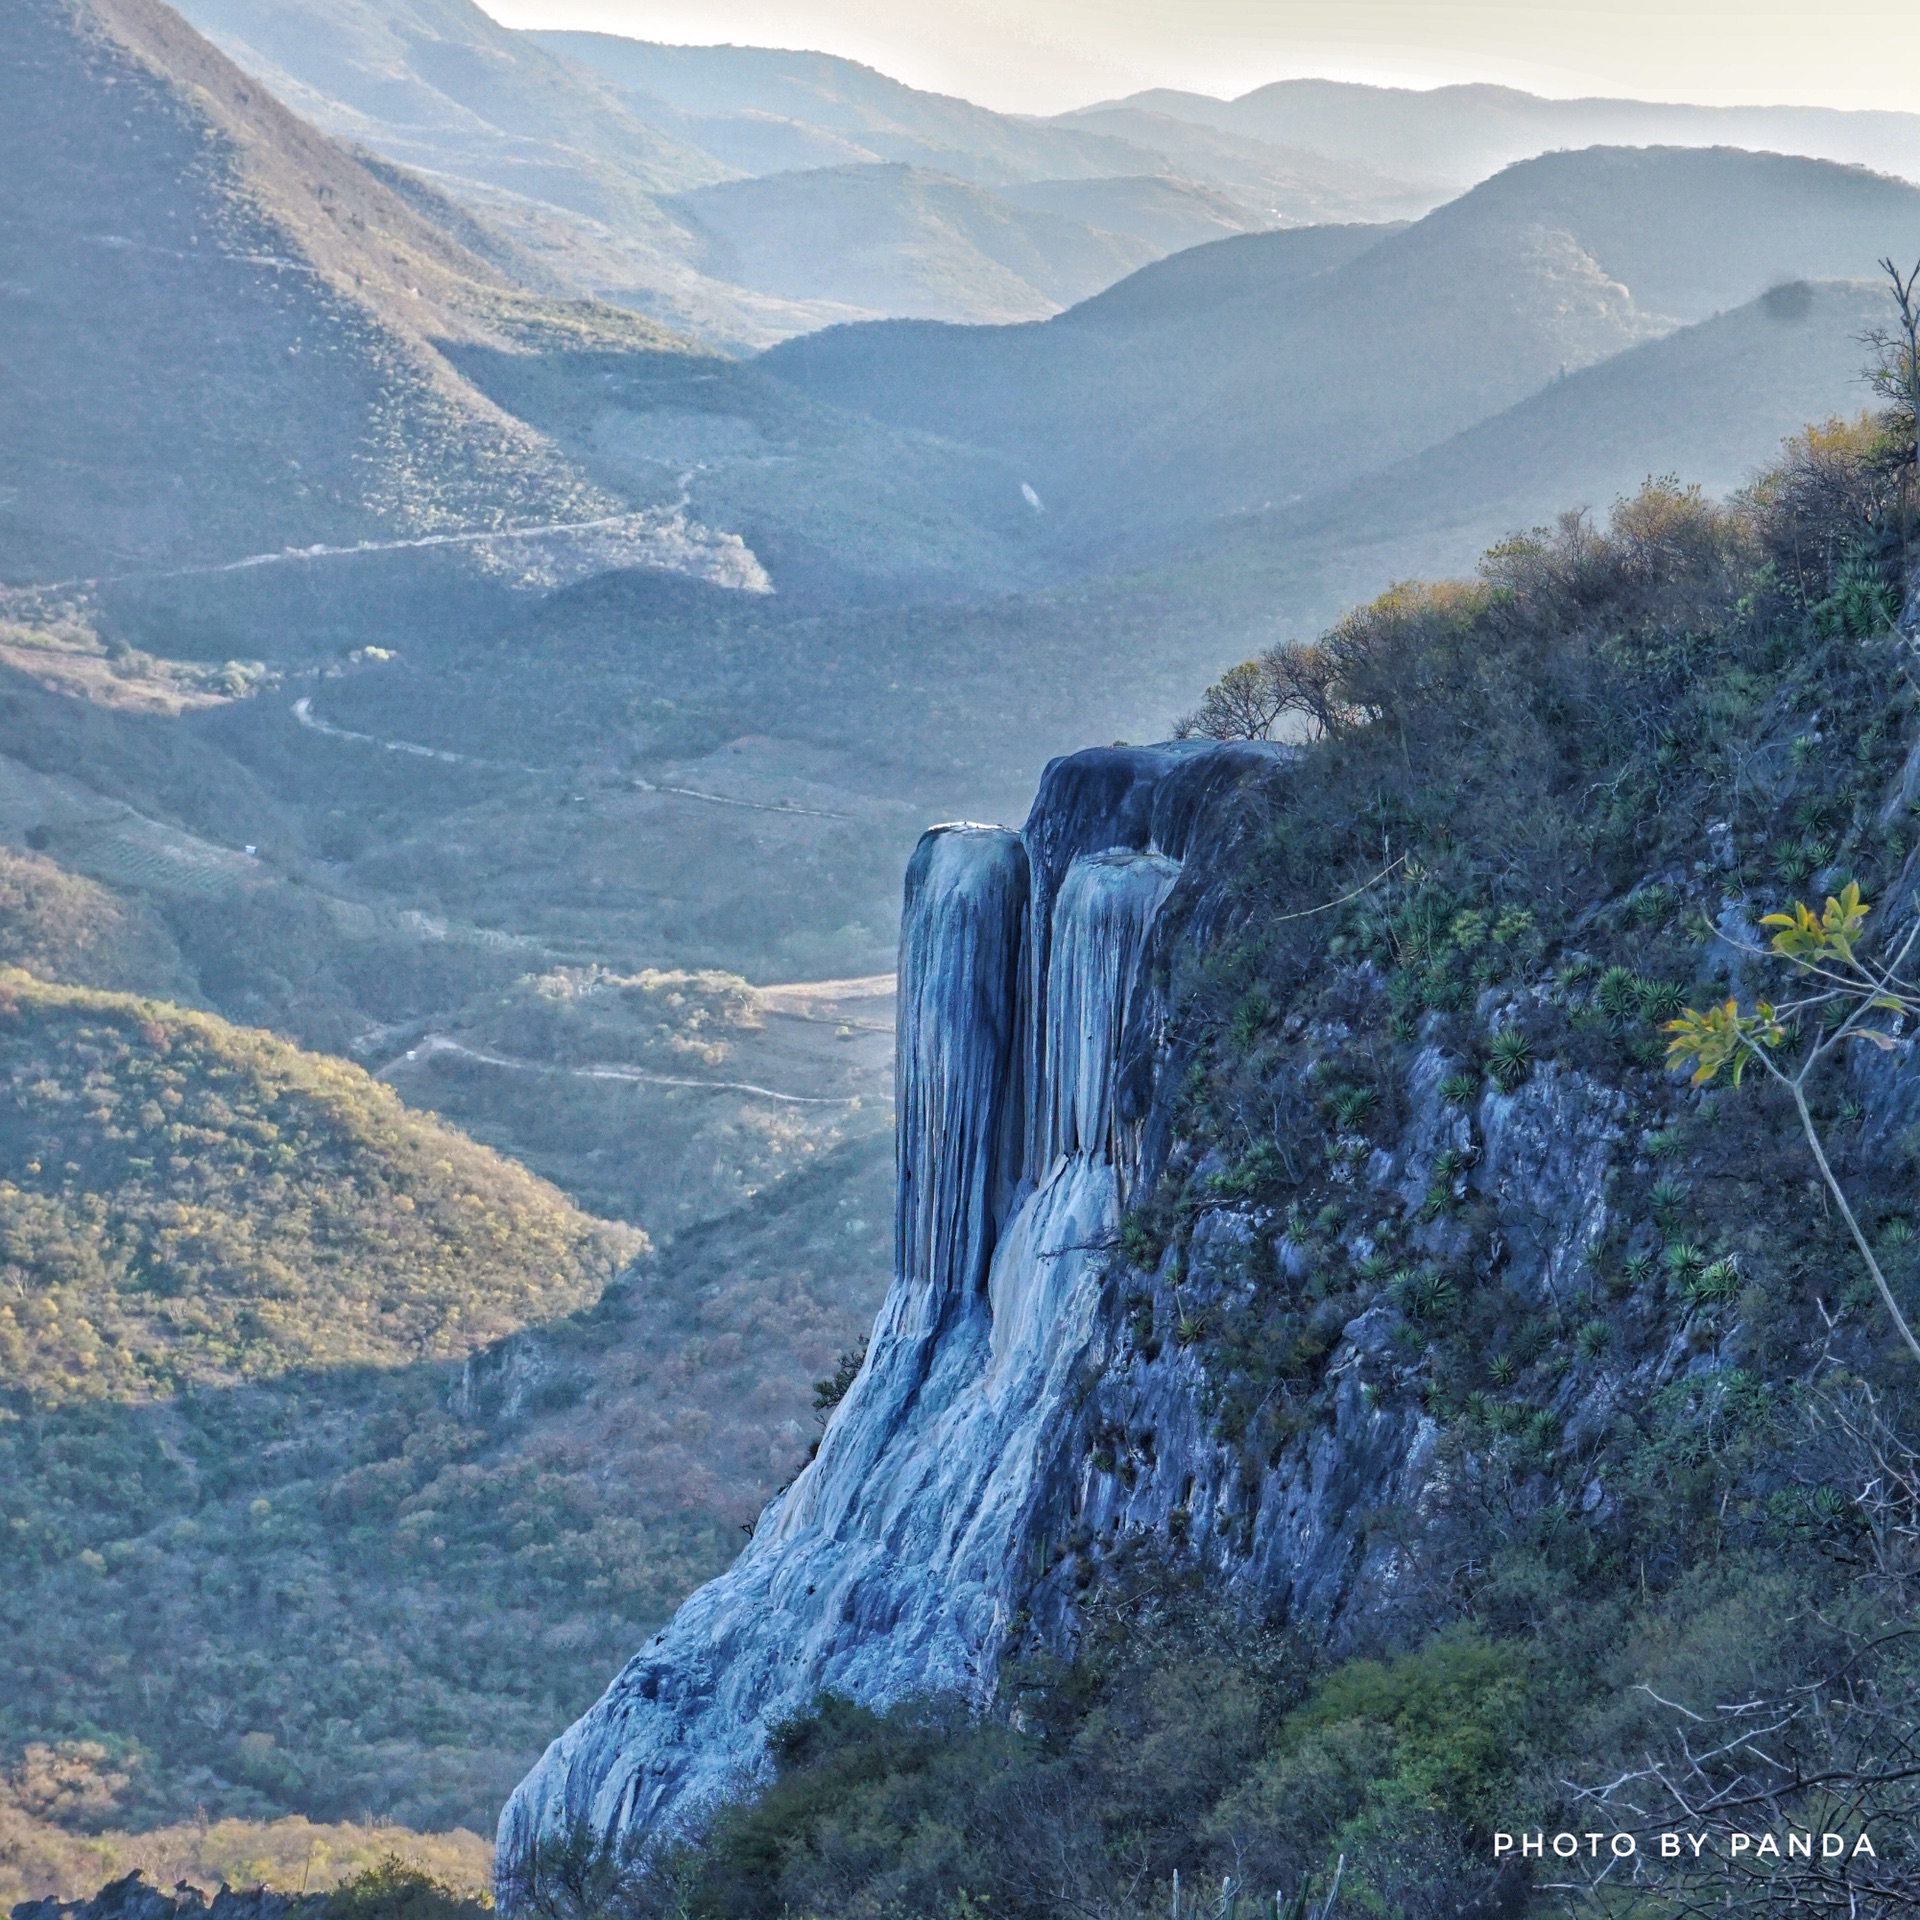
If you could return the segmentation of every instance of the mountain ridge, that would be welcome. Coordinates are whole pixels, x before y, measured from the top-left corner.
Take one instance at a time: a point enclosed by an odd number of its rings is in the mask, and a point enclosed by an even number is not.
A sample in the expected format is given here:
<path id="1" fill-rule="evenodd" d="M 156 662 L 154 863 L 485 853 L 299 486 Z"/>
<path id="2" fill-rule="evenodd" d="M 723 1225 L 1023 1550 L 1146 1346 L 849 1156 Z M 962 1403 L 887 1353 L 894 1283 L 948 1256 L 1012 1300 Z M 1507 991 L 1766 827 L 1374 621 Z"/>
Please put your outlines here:
<path id="1" fill-rule="evenodd" d="M 1274 82 L 1228 101 L 1173 89 L 1153 89 L 1054 117 L 1060 123 L 1125 111 L 1157 113 L 1256 137 L 1294 142 L 1327 156 L 1387 167 L 1441 191 L 1457 191 L 1513 162 L 1559 147 L 1596 145 L 1733 145 L 1862 164 L 1912 177 L 1920 171 L 1920 115 L 1885 111 L 1792 107 L 1716 107 L 1593 96 L 1555 99 L 1492 83 L 1463 83 L 1419 89 L 1307 78 Z"/>
<path id="2" fill-rule="evenodd" d="M 1288 232 L 1213 243 L 1173 257 L 1077 309 L 1036 326 L 974 331 L 892 322 L 829 330 L 770 350 L 758 364 L 818 399 L 982 449 L 1022 466 L 1052 516 L 1050 537 L 1096 550 L 1337 486 L 1462 431 L 1563 375 L 1763 292 L 1770 278 L 1864 277 L 1903 227 L 1920 243 L 1920 189 L 1854 167 L 1728 150 L 1596 148 L 1519 163 L 1415 223 L 1319 240 Z M 1172 501 L 1155 477 L 1176 469 L 1190 475 Z M 1206 290 L 1189 317 L 1180 298 L 1187 280 Z M 1295 273 L 1317 249 L 1325 249 L 1325 266 Z"/>
<path id="3" fill-rule="evenodd" d="M 13 377 L 0 394 L 25 485 L 0 512 L 0 548 L 14 580 L 90 571 L 117 546 L 122 565 L 234 560 L 264 548 L 501 524 L 506 518 L 578 520 L 619 510 L 552 447 L 466 382 L 438 350 L 439 340 L 514 346 L 547 330 L 677 352 L 682 343 L 637 316 L 534 296 L 460 245 L 293 114 L 156 0 L 88 0 L 79 8 L 22 0 L 0 28 L 7 50 L 4 161 L 17 193 L 1 236 L 14 347 Z M 144 371 L 156 356 L 170 367 L 163 384 Z"/>

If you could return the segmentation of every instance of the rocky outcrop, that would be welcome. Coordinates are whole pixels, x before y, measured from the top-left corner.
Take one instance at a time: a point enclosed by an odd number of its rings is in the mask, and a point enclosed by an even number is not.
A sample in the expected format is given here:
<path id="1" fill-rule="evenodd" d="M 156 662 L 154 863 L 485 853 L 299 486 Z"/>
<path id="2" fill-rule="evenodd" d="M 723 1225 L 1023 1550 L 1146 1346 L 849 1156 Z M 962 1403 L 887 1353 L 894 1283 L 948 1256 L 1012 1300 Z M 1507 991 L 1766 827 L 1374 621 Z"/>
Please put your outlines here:
<path id="1" fill-rule="evenodd" d="M 1286 800 L 1284 754 L 1205 746 L 1101 751 L 1054 762 L 1024 831 L 944 826 L 924 837 L 908 872 L 899 977 L 897 1272 L 863 1369 L 826 1431 L 816 1460 L 766 1512 L 739 1563 L 692 1598 L 519 1787 L 500 1825 L 503 1896 L 537 1835 L 580 1825 L 621 1840 L 674 1832 L 765 1767 L 767 1729 L 832 1690 L 876 1707 L 925 1691 L 988 1700 L 1010 1649 L 1072 1650 L 1085 1602 L 1142 1547 L 1206 1571 L 1215 1589 L 1313 1626 L 1329 1647 L 1375 1643 L 1412 1617 L 1473 1465 L 1431 1411 L 1421 1271 L 1498 1289 L 1516 1317 L 1565 1330 L 1594 1310 L 1595 1260 L 1617 1234 L 1614 1183 L 1640 1160 L 1640 1134 L 1624 1093 L 1563 1054 L 1501 1080 L 1460 1072 L 1487 1037 L 1540 1016 L 1550 987 L 1489 990 L 1465 1017 L 1427 1016 L 1385 1102 L 1392 1128 L 1326 1133 L 1314 1076 L 1355 1039 L 1342 1017 L 1303 1027 L 1268 1069 L 1299 1123 L 1274 1149 L 1320 1156 L 1333 1227 L 1276 1218 L 1213 1156 L 1195 1165 L 1175 1126 L 1194 1037 L 1171 1014 L 1168 984 L 1233 934 L 1241 823 Z M 1604 1517 L 1610 1498 L 1601 1473 L 1581 1466 L 1625 1399 L 1641 1403 L 1678 1375 L 1722 1367 L 1728 1331 L 1622 1302 L 1628 1358 L 1543 1373 L 1535 1449 L 1500 1496 L 1517 1507 L 1558 1501 Z M 1239 1315 L 1287 1314 L 1310 1358 L 1278 1424 L 1223 1420 L 1217 1330 Z M 1178 1175 L 1183 1223 L 1156 1252 L 1143 1216 L 1121 1229 L 1166 1171 Z M 1389 1241 L 1399 1270 L 1366 1290 L 1312 1285 L 1314 1257 L 1352 1273 L 1380 1262 Z M 1862 1086 L 1891 1125 L 1908 1117 L 1891 1084 Z M 1383 986 L 1365 962 L 1347 980 L 1362 1002 Z"/>
<path id="2" fill-rule="evenodd" d="M 1114 1556 L 1142 1538 L 1165 1542 L 1265 1613 L 1310 1622 L 1334 1646 L 1395 1612 L 1417 1544 L 1443 1515 L 1451 1491 L 1437 1423 L 1420 1404 L 1417 1353 L 1406 1317 L 1386 1300 L 1330 1331 L 1315 1421 L 1267 1459 L 1253 1460 L 1217 1432 L 1201 1344 L 1183 1348 L 1177 1327 L 1231 1312 L 1258 1289 L 1262 1254 L 1284 1265 L 1282 1225 L 1260 1209 L 1224 1203 L 1201 1216 L 1184 1246 L 1170 1247 L 1154 1272 L 1138 1276 L 1130 1330 L 1116 1314 L 1104 1363 L 1080 1414 L 1069 1496 L 1054 1508 L 1054 1545 L 1026 1603 L 1042 1636 L 1066 1645 L 1076 1625 L 1074 1601 Z M 1365 1184 L 1415 1223 L 1439 1149 L 1471 1147 L 1474 1159 L 1459 1184 L 1497 1218 L 1496 1257 L 1505 1280 L 1521 1296 L 1555 1307 L 1609 1227 L 1608 1176 L 1623 1138 L 1623 1097 L 1584 1074 L 1547 1065 L 1511 1094 L 1489 1085 L 1471 1118 L 1436 1097 L 1447 1059 L 1431 1046 L 1415 1054 L 1407 1075 L 1404 1130 L 1368 1162 Z M 1569 1425 L 1605 1417 L 1604 1388 L 1574 1376 L 1556 1414 Z M 1643 1394 L 1690 1358 L 1683 1345 L 1656 1357 L 1636 1389 Z M 1413 1228 L 1412 1243 L 1441 1253 L 1454 1230 L 1443 1219 Z"/>
<path id="3" fill-rule="evenodd" d="M 1113 1245 L 1149 1118 L 1160 1000 L 1153 987 L 1153 940 L 1191 845 L 1224 830 L 1238 789 L 1271 780 L 1286 758 L 1278 749 L 1198 744 L 1080 754 L 1050 765 L 1024 833 L 974 826 L 937 827 L 922 839 L 907 876 L 899 974 L 897 1273 L 858 1377 L 826 1428 L 817 1457 L 766 1511 L 738 1563 L 694 1596 L 547 1753 L 510 1800 L 499 1827 L 500 1889 L 510 1903 L 533 1840 L 581 1824 L 612 1838 L 674 1831 L 763 1766 L 767 1729 L 830 1690 L 876 1705 L 933 1690 L 984 1700 L 1058 1526 L 1089 1387 L 1107 1359 Z"/>
<path id="4" fill-rule="evenodd" d="M 258 1888 L 236 1891 L 223 1884 L 211 1899 L 198 1888 L 184 1882 L 168 1893 L 146 1881 L 137 1871 L 107 1885 L 88 1899 L 66 1902 L 50 1898 L 16 1903 L 11 1910 L 12 1920 L 316 1920 L 329 1903 L 326 1894 L 287 1893 Z"/>

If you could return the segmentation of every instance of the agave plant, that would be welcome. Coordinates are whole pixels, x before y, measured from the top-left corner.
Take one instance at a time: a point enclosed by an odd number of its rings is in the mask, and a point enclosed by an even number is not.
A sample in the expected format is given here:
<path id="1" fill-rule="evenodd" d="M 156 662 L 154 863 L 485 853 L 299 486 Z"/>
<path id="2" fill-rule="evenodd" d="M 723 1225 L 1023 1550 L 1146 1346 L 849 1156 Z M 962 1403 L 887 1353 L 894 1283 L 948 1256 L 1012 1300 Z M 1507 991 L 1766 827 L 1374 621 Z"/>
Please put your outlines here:
<path id="1" fill-rule="evenodd" d="M 1401 1309 L 1411 1317 L 1425 1323 L 1448 1319 L 1459 1304 L 1458 1288 L 1449 1276 L 1435 1269 L 1423 1267 L 1419 1269 L 1403 1269 L 1393 1277 L 1392 1289 Z"/>
<path id="2" fill-rule="evenodd" d="M 1684 1288 L 1690 1288 L 1699 1275 L 1705 1271 L 1709 1263 L 1706 1251 L 1696 1243 L 1685 1240 L 1677 1240 L 1666 1247 L 1662 1257 L 1669 1274 Z"/>
<path id="3" fill-rule="evenodd" d="M 1595 1319 L 1583 1325 L 1576 1337 L 1576 1347 L 1583 1358 L 1596 1361 L 1607 1351 L 1612 1341 L 1612 1328 L 1606 1320 Z"/>
<path id="4" fill-rule="evenodd" d="M 1629 967 L 1615 965 L 1605 970 L 1595 989 L 1596 1003 L 1609 1019 L 1618 1022 L 1631 1018 L 1639 1008 L 1642 982 Z"/>
<path id="5" fill-rule="evenodd" d="M 1688 1299 L 1700 1304 L 1715 1305 L 1725 1304 L 1737 1298 L 1742 1286 L 1736 1262 L 1730 1255 L 1709 1263 L 1685 1283 Z"/>
<path id="6" fill-rule="evenodd" d="M 1518 1364 L 1510 1354 L 1500 1353 L 1491 1357 L 1488 1363 L 1488 1375 L 1495 1385 L 1502 1388 L 1511 1386 L 1518 1376 L 1519 1370 Z"/>
<path id="7" fill-rule="evenodd" d="M 1641 1015 L 1651 1021 L 1662 1022 L 1676 1017 L 1686 1004 L 1686 988 L 1678 982 L 1659 980 L 1644 980 L 1639 983 L 1638 1002 Z"/>
<path id="8" fill-rule="evenodd" d="M 1672 908 L 1674 896 L 1671 889 L 1661 883 L 1652 883 L 1634 892 L 1625 903 L 1625 918 L 1633 925 L 1650 926 L 1664 919 Z"/>
<path id="9" fill-rule="evenodd" d="M 1678 1213 L 1688 1197 L 1688 1188 L 1683 1184 L 1668 1177 L 1654 1183 L 1649 1193 L 1649 1202 L 1657 1221 L 1665 1223 Z"/>
<path id="10" fill-rule="evenodd" d="M 1438 1091 L 1442 1100 L 1450 1104 L 1464 1106 L 1472 1104 L 1479 1091 L 1479 1081 L 1473 1074 L 1457 1071 L 1448 1074 L 1438 1083 Z"/>
<path id="11" fill-rule="evenodd" d="M 1513 1093 L 1529 1075 L 1533 1061 L 1533 1048 L 1525 1035 L 1516 1028 L 1509 1027 L 1503 1029 L 1493 1037 L 1488 1050 L 1488 1071 L 1504 1093 Z"/>
<path id="12" fill-rule="evenodd" d="M 1784 883 L 1791 886 L 1803 885 L 1817 869 L 1818 863 L 1804 843 L 1795 842 L 1784 845 L 1774 856 L 1775 871 Z"/>
<path id="13" fill-rule="evenodd" d="M 1821 1524 L 1831 1526 L 1846 1524 L 1858 1518 L 1859 1511 L 1852 1499 L 1841 1489 L 1828 1485 L 1822 1485 L 1811 1490 L 1806 1497 L 1806 1504 L 1812 1519 Z"/>

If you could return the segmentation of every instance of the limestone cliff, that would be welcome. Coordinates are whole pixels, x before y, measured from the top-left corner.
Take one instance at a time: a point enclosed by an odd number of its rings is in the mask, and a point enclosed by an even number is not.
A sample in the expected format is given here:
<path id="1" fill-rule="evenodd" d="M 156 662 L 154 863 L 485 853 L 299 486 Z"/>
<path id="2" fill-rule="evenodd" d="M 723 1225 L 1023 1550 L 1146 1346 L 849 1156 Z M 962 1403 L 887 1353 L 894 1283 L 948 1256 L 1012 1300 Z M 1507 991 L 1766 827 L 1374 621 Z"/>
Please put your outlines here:
<path id="1" fill-rule="evenodd" d="M 897 1273 L 860 1374 L 827 1427 L 816 1458 L 766 1511 L 736 1566 L 694 1595 L 542 1760 L 506 1806 L 499 1832 L 504 1889 L 534 1836 L 584 1823 L 608 1837 L 670 1831 L 760 1767 L 767 1728 L 830 1690 L 876 1704 L 932 1689 L 988 1698 L 999 1660 L 1075 1495 L 1076 1435 L 1113 1331 L 1111 1268 L 1123 1199 L 1139 1168 L 1161 1006 L 1152 984 L 1155 934 L 1190 847 L 1229 830 L 1239 792 L 1270 779 L 1285 760 L 1276 748 L 1184 746 L 1087 752 L 1051 764 L 1024 832 L 957 824 L 925 835 L 908 869 L 899 967 Z"/>
<path id="2" fill-rule="evenodd" d="M 764 1769 L 767 1730 L 830 1691 L 876 1706 L 934 1691 L 988 1701 L 1007 1651 L 1074 1644 L 1080 1596 L 1144 1539 L 1338 1643 L 1397 1606 L 1413 1549 L 1444 1515 L 1448 1490 L 1439 1425 L 1424 1408 L 1408 1320 L 1389 1299 L 1319 1330 L 1325 1414 L 1262 1457 L 1223 1433 L 1205 1344 L 1184 1329 L 1228 1321 L 1289 1237 L 1269 1213 L 1189 1167 L 1188 1188 L 1220 1193 L 1163 1254 L 1121 1245 L 1128 1200 L 1167 1169 L 1182 1071 L 1166 980 L 1229 932 L 1237 831 L 1285 802 L 1287 756 L 1275 748 L 1205 745 L 1086 752 L 1052 763 L 1024 831 L 958 824 L 929 831 L 907 870 L 900 966 L 896 1275 L 862 1371 L 826 1429 L 816 1459 L 767 1510 L 736 1566 L 692 1597 L 522 1783 L 502 1816 L 499 1855 L 505 1897 L 534 1837 L 584 1826 L 623 1844 L 678 1830 Z M 1415 1252 L 1444 1263 L 1462 1229 L 1451 1209 L 1421 1207 L 1443 1167 L 1489 1217 L 1506 1283 L 1551 1310 L 1610 1226 L 1609 1171 L 1631 1146 L 1622 1094 L 1573 1067 L 1549 1063 L 1510 1092 L 1487 1080 L 1469 1110 L 1441 1092 L 1456 1061 L 1432 1042 L 1412 1051 L 1395 1134 L 1344 1168 L 1357 1208 L 1407 1216 Z M 1570 1372 L 1551 1411 L 1569 1436 L 1605 1423 L 1618 1392 L 1643 1396 L 1701 1357 L 1674 1337 L 1608 1388 Z M 1525 1011 L 1489 994 L 1474 1023 L 1491 1030 Z M 1307 1057 L 1337 1052 L 1347 1032 L 1302 1033 Z M 1608 1499 L 1598 1480 L 1582 1495 L 1591 1514 Z"/>

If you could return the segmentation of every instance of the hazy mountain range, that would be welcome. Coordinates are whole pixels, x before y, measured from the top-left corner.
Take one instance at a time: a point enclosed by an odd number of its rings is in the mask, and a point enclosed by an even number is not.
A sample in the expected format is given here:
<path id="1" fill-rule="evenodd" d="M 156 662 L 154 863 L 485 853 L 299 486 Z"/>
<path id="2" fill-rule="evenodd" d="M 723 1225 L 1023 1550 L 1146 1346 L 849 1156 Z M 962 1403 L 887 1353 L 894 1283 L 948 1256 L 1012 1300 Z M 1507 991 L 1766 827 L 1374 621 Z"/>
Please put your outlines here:
<path id="1" fill-rule="evenodd" d="M 999 592 L 1201 551 L 1218 527 L 1250 514 L 1279 530 L 1409 460 L 1444 457 L 1476 471 L 1392 516 L 1394 537 L 1414 539 L 1431 516 L 1542 512 L 1558 488 L 1596 499 L 1654 469 L 1732 484 L 1807 415 L 1853 406 L 1870 293 L 1768 300 L 1688 353 L 1678 337 L 1794 282 L 1865 282 L 1880 252 L 1920 246 L 1920 193 L 1899 180 L 1824 161 L 1715 148 L 1593 149 L 1522 161 L 1413 223 L 1348 221 L 1217 238 L 1128 273 L 1145 253 L 1233 225 L 1233 198 L 1146 171 L 1107 134 L 998 116 L 824 57 L 508 33 L 459 0 L 361 8 L 340 0 L 198 0 L 300 103 L 464 157 L 464 175 L 347 150 L 313 131 L 152 0 L 105 1 L 81 16 L 35 4 L 10 15 L 8 149 L 12 377 L 1 400 L 17 462 L 5 565 L 17 581 L 235 562 L 276 549 L 618 522 L 619 549 L 489 551 L 490 577 L 576 578 L 624 560 L 800 594 Z M 612 304 L 570 296 L 568 279 L 506 229 L 475 180 L 532 207 L 532 167 L 611 233 L 615 176 L 673 229 L 688 273 L 822 312 L 955 305 L 1027 323 L 957 327 L 919 319 L 826 327 L 743 365 Z M 710 152 L 715 123 L 823 128 L 834 164 L 751 174 Z M 1622 389 L 1566 447 L 1517 457 L 1502 440 L 1608 384 L 1557 385 L 1662 340 L 1671 351 L 1622 363 Z M 1399 97 L 1265 90 L 1267 124 L 1290 100 L 1325 140 L 1331 101 L 1371 113 Z M 1722 407 L 1698 403 L 1715 340 L 1741 338 L 1754 358 Z M 1414 96 L 1415 132 L 1432 147 L 1435 101 Z"/>
<path id="2" fill-rule="evenodd" d="M 1550 150 L 1598 145 L 1738 146 L 1835 160 L 1908 175 L 1920 170 L 1920 115 L 1794 107 L 1712 107 L 1601 98 L 1547 99 L 1499 86 L 1471 83 L 1418 91 L 1304 78 L 1274 83 L 1229 101 L 1172 89 L 1155 89 L 1062 116 L 1059 123 L 1125 134 L 1143 116 L 1174 120 L 1379 168 L 1442 192 L 1456 192 L 1506 165 Z"/>
<path id="3" fill-rule="evenodd" d="M 190 0 L 190 20 L 318 126 L 425 173 L 571 288 L 613 299 L 728 347 L 761 345 L 841 319 L 899 315 L 969 321 L 1039 318 L 1075 303 L 1158 255 L 1239 230 L 1416 216 L 1517 159 L 1593 144 L 1734 145 L 1854 162 L 1897 173 L 1920 170 L 1920 116 L 1783 109 L 1715 110 L 1614 101 L 1549 101 L 1498 87 L 1454 87 L 1424 93 L 1306 81 L 1280 83 L 1229 102 L 1162 90 L 1040 121 L 905 86 L 855 62 L 813 52 L 664 46 L 597 33 L 512 33 L 464 0 Z"/>
<path id="4" fill-rule="evenodd" d="M 1043 326 L 990 329 L 891 323 L 828 330 L 773 349 L 762 364 L 813 397 L 999 454 L 1020 468 L 1059 540 L 1080 552 L 1132 550 L 1226 515 L 1282 508 L 1445 441 L 1582 369 L 1761 297 L 1772 283 L 1866 279 L 1880 251 L 1920 248 L 1920 188 L 1830 163 L 1717 149 L 1597 149 L 1520 163 L 1406 229 L 1320 228 L 1238 239 L 1174 257 Z M 1859 300 L 1763 305 L 1758 326 L 1787 362 L 1755 390 L 1766 419 L 1755 442 L 1735 448 L 1723 432 L 1710 461 L 1716 481 L 1744 468 L 1805 413 L 1842 407 L 1861 357 Z M 1648 465 L 1694 469 L 1707 454 L 1668 430 L 1643 444 Z M 1641 430 L 1675 419 L 1692 381 L 1681 376 L 1664 404 L 1638 410 Z"/>

